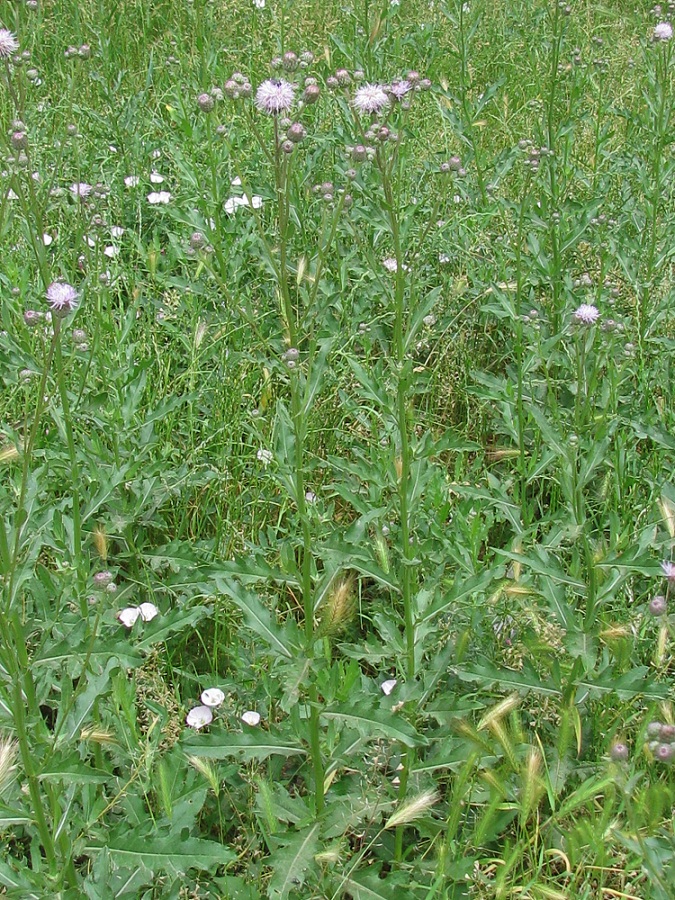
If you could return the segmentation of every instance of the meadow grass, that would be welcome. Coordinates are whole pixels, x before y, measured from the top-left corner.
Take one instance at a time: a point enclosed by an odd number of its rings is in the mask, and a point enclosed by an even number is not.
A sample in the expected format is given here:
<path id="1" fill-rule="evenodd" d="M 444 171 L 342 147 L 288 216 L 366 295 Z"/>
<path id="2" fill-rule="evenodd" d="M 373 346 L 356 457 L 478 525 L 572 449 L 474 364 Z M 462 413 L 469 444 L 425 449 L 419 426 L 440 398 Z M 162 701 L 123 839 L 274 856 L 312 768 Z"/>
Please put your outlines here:
<path id="1" fill-rule="evenodd" d="M 488 898 L 669 900 L 675 896 L 673 646 L 675 562 L 673 339 L 673 8 L 623 2 L 291 2 L 5 2 L 0 2 L 1 289 L 0 504 L 0 884 L 5 897 L 117 898 Z"/>

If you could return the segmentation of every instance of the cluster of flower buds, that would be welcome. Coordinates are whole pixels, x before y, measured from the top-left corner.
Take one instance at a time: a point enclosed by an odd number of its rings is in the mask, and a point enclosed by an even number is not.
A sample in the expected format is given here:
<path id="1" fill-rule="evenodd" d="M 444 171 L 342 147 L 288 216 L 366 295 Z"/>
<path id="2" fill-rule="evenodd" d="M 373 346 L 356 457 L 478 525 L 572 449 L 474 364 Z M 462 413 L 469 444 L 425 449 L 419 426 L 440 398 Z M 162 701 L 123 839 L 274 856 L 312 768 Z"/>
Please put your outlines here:
<path id="1" fill-rule="evenodd" d="M 457 156 L 453 156 L 439 165 L 440 172 L 444 174 L 455 174 L 461 177 L 466 175 L 466 170 L 462 165 L 461 159 Z"/>
<path id="2" fill-rule="evenodd" d="M 64 53 L 66 58 L 70 58 L 77 57 L 81 59 L 89 59 L 91 56 L 91 48 L 89 44 L 85 43 L 79 46 L 81 47 L 69 46 L 67 47 Z"/>
<path id="3" fill-rule="evenodd" d="M 553 155 L 553 152 L 547 146 L 534 147 L 533 142 L 527 139 L 522 139 L 518 144 L 519 149 L 527 153 L 527 158 L 523 164 L 534 173 L 537 172 L 542 158 Z"/>
<path id="4" fill-rule="evenodd" d="M 88 338 L 87 333 L 83 328 L 74 328 L 71 333 L 71 338 L 77 351 L 85 353 L 89 350 Z M 97 584 L 97 578 L 99 578 L 103 575 L 110 575 L 110 573 L 98 573 L 94 577 L 94 583 Z M 110 580 L 109 584 L 113 584 L 112 580 Z"/>
<path id="5" fill-rule="evenodd" d="M 310 51 L 304 51 L 299 55 L 292 51 L 288 51 L 281 57 L 272 58 L 271 65 L 272 70 L 283 70 L 287 72 L 294 72 L 299 69 L 306 69 L 311 65 L 314 60 L 314 54 Z"/>
<path id="6" fill-rule="evenodd" d="M 282 360 L 286 365 L 288 369 L 294 369 L 297 365 L 299 358 L 299 352 L 297 348 L 291 347 L 284 352 L 282 356 Z"/>
<path id="7" fill-rule="evenodd" d="M 647 735 L 649 740 L 648 747 L 655 760 L 664 763 L 671 763 L 675 758 L 675 725 L 654 721 L 649 723 L 647 730 Z"/>
<path id="8" fill-rule="evenodd" d="M 232 100 L 245 99 L 249 99 L 252 95 L 252 86 L 246 76 L 239 72 L 235 72 L 225 83 L 223 87 L 223 92 L 225 96 Z"/>

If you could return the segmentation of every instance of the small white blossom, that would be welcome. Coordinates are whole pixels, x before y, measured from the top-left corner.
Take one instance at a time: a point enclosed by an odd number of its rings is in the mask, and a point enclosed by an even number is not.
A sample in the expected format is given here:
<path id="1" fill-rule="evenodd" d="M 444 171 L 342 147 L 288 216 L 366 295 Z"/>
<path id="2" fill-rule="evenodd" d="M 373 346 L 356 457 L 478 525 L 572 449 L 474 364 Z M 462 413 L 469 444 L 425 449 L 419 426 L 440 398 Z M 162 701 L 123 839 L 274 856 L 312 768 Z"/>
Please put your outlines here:
<path id="1" fill-rule="evenodd" d="M 121 624 L 128 628 L 132 628 L 135 623 L 141 614 L 138 607 L 128 607 L 121 610 L 117 615 L 117 617 Z"/>
<path id="2" fill-rule="evenodd" d="M 149 177 L 150 182 L 154 184 L 159 184 L 163 183 L 165 179 L 164 176 L 153 170 Z"/>
<path id="3" fill-rule="evenodd" d="M 143 621 L 150 621 L 156 617 L 159 613 L 159 610 L 156 605 L 150 602 L 144 602 L 139 605 L 138 610 Z"/>
<path id="4" fill-rule="evenodd" d="M 130 187 L 135 187 L 139 184 L 140 180 L 139 176 L 135 175 L 129 175 L 124 178 L 124 182 L 125 186 Z"/>
<path id="5" fill-rule="evenodd" d="M 261 722 L 261 717 L 259 713 L 255 711 L 247 711 L 242 714 L 241 718 L 244 723 L 252 727 L 256 727 Z"/>
<path id="6" fill-rule="evenodd" d="M 166 191 L 162 191 L 158 192 L 152 192 L 147 195 L 147 201 L 152 205 L 167 204 L 171 201 L 171 196 L 170 192 Z"/>
<path id="7" fill-rule="evenodd" d="M 385 696 L 389 696 L 397 685 L 397 679 L 390 679 L 383 682 L 380 687 Z"/>
<path id="8" fill-rule="evenodd" d="M 125 228 L 118 226 L 111 226 L 111 236 L 114 238 L 118 238 L 122 237 L 125 232 Z"/>
<path id="9" fill-rule="evenodd" d="M 200 698 L 201 702 L 206 706 L 211 707 L 216 707 L 222 704 L 225 699 L 225 695 L 223 691 L 217 688 L 210 688 L 203 691 Z"/>
<path id="10" fill-rule="evenodd" d="M 201 705 L 190 710 L 186 717 L 186 724 L 195 730 L 199 730 L 209 724 L 213 721 L 213 711 L 207 706 Z"/>
<path id="11" fill-rule="evenodd" d="M 273 454 L 268 449 L 260 448 L 257 453 L 257 457 L 258 461 L 262 462 L 265 467 L 268 466 L 273 459 Z"/>

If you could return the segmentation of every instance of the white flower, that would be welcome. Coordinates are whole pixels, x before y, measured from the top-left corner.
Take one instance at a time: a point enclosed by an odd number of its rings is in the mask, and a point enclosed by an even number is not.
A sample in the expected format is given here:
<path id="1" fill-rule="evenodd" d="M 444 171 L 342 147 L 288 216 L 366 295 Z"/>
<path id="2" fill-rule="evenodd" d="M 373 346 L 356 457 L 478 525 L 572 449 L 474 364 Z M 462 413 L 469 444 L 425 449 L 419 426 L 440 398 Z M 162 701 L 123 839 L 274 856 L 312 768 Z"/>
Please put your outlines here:
<path id="1" fill-rule="evenodd" d="M 241 718 L 244 723 L 252 727 L 256 727 L 261 722 L 261 717 L 259 713 L 255 711 L 247 711 L 242 714 Z"/>
<path id="2" fill-rule="evenodd" d="M 224 209 L 226 213 L 230 215 L 234 213 L 238 207 L 244 205 L 248 205 L 246 199 L 241 197 L 232 197 L 225 201 L 224 205 Z"/>
<path id="3" fill-rule="evenodd" d="M 43 237 L 43 242 L 45 246 L 49 246 L 51 245 L 53 241 L 53 237 L 49 234 L 44 232 Z"/>
<path id="4" fill-rule="evenodd" d="M 385 696 L 389 696 L 397 685 L 397 679 L 390 679 L 383 682 L 380 687 Z"/>
<path id="5" fill-rule="evenodd" d="M 122 237 L 125 232 L 125 228 L 118 226 L 111 226 L 111 236 L 114 238 L 118 238 Z"/>
<path id="6" fill-rule="evenodd" d="M 653 32 L 653 39 L 656 41 L 670 41 L 673 36 L 673 29 L 670 22 L 661 22 L 656 25 Z"/>
<path id="7" fill-rule="evenodd" d="M 151 156 L 152 159 L 159 159 L 161 156 L 161 151 L 158 147 L 152 151 Z"/>
<path id="8" fill-rule="evenodd" d="M 150 182 L 154 184 L 159 184 L 163 183 L 165 179 L 164 176 L 153 170 L 149 177 Z"/>
<path id="9" fill-rule="evenodd" d="M 138 607 L 128 607 L 121 610 L 117 615 L 117 617 L 121 624 L 128 628 L 132 628 L 135 623 L 141 614 Z"/>
<path id="10" fill-rule="evenodd" d="M 292 84 L 282 79 L 268 79 L 259 86 L 256 93 L 255 103 L 258 109 L 270 115 L 276 115 L 282 112 L 288 111 L 291 107 L 294 100 L 295 88 Z"/>
<path id="11" fill-rule="evenodd" d="M 10 200 L 14 200 L 18 199 L 18 195 L 16 194 L 12 188 L 9 188 L 7 195 L 7 199 Z"/>
<path id="12" fill-rule="evenodd" d="M 70 191 L 74 196 L 82 199 L 87 197 L 91 192 L 93 188 L 90 184 L 81 182 L 79 183 L 75 183 L 70 186 Z"/>
<path id="13" fill-rule="evenodd" d="M 235 187 L 241 186 L 242 182 L 240 177 L 238 176 L 237 176 L 231 181 L 231 185 Z"/>
<path id="14" fill-rule="evenodd" d="M 115 258 L 118 254 L 119 256 L 120 248 L 112 245 L 109 245 L 104 248 L 104 254 L 109 258 Z"/>
<path id="15" fill-rule="evenodd" d="M 599 309 L 591 304 L 581 304 L 574 314 L 574 317 L 577 322 L 587 325 L 591 325 L 596 322 L 600 315 Z"/>
<path id="16" fill-rule="evenodd" d="M 125 186 L 130 187 L 134 187 L 138 185 L 140 181 L 139 176 L 135 175 L 129 175 L 124 178 L 124 182 Z"/>
<path id="17" fill-rule="evenodd" d="M 254 5 L 257 9 L 261 9 L 265 8 L 266 2 L 266 0 L 253 0 L 254 4 Z"/>
<path id="18" fill-rule="evenodd" d="M 166 191 L 161 191 L 159 192 L 152 192 L 147 195 L 148 202 L 152 205 L 164 204 L 168 204 L 171 200 L 171 196 L 170 192 Z"/>
<path id="19" fill-rule="evenodd" d="M 19 48 L 19 44 L 14 34 L 5 28 L 0 28 L 0 59 L 9 59 Z"/>
<path id="20" fill-rule="evenodd" d="M 268 449 L 260 448 L 257 453 L 257 459 L 262 462 L 265 467 L 273 460 L 273 455 Z"/>
<path id="21" fill-rule="evenodd" d="M 246 200 L 247 205 L 251 205 L 253 209 L 258 209 L 262 207 L 263 203 L 263 198 L 257 195 L 253 195 L 250 199 L 247 197 L 243 198 Z"/>
<path id="22" fill-rule="evenodd" d="M 143 621 L 150 621 L 156 617 L 159 613 L 159 609 L 152 602 L 144 602 L 139 605 L 138 610 Z"/>
<path id="23" fill-rule="evenodd" d="M 212 722 L 213 718 L 213 712 L 208 706 L 200 705 L 190 710 L 186 717 L 186 724 L 190 727 L 196 730 L 199 730 Z"/>
<path id="24" fill-rule="evenodd" d="M 220 705 L 224 702 L 225 696 L 224 692 L 217 688 L 211 688 L 203 691 L 200 698 L 201 702 L 206 706 L 211 707 L 216 707 Z"/>
<path id="25" fill-rule="evenodd" d="M 389 106 L 389 98 L 382 85 L 365 84 L 356 90 L 352 103 L 353 106 L 358 112 L 370 114 L 377 113 Z"/>
<path id="26" fill-rule="evenodd" d="M 382 262 L 383 266 L 391 273 L 396 273 L 398 270 L 398 265 L 396 259 L 392 257 L 387 257 Z M 404 271 L 408 271 L 408 266 L 403 263 L 402 270 Z"/>

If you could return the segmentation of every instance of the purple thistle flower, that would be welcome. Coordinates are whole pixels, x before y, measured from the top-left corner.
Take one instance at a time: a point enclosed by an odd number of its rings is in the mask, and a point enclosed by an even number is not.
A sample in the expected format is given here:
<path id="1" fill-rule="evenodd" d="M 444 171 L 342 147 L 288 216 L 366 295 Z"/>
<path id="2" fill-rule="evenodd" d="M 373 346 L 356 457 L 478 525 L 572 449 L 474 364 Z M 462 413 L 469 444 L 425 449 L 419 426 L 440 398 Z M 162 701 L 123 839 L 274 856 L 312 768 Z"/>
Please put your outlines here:
<path id="1" fill-rule="evenodd" d="M 79 295 L 75 288 L 69 284 L 64 282 L 53 282 L 48 287 L 46 293 L 46 298 L 51 309 L 53 315 L 60 316 L 65 316 L 71 313 L 77 308 L 78 304 Z"/>
<path id="2" fill-rule="evenodd" d="M 389 92 L 397 101 L 401 101 L 410 90 L 412 90 L 412 84 L 406 80 L 400 80 L 392 83 L 389 87 Z"/>
<path id="3" fill-rule="evenodd" d="M 9 59 L 19 48 L 19 44 L 14 34 L 10 31 L 4 28 L 0 28 L 0 59 Z"/>
<path id="4" fill-rule="evenodd" d="M 259 110 L 269 115 L 277 115 L 290 109 L 294 101 L 295 87 L 290 83 L 282 79 L 268 79 L 259 86 L 256 93 L 255 104 Z"/>
<path id="5" fill-rule="evenodd" d="M 589 304 L 581 304 L 574 314 L 574 319 L 578 322 L 585 325 L 591 325 L 595 323 L 601 314 L 595 305 Z"/>
<path id="6" fill-rule="evenodd" d="M 91 185 L 87 183 L 79 182 L 71 185 L 70 188 L 71 193 L 76 197 L 82 199 L 86 198 L 90 194 L 93 189 Z"/>
<path id="7" fill-rule="evenodd" d="M 669 582 L 675 582 L 675 563 L 668 561 L 664 561 L 661 563 L 661 567 L 665 576 Z"/>
<path id="8" fill-rule="evenodd" d="M 673 36 L 673 28 L 670 22 L 661 22 L 656 25 L 653 32 L 653 41 L 670 41 Z"/>
<path id="9" fill-rule="evenodd" d="M 389 98 L 383 86 L 370 84 L 365 84 L 356 90 L 352 103 L 353 107 L 359 112 L 365 114 L 373 114 L 378 113 L 389 106 Z"/>

